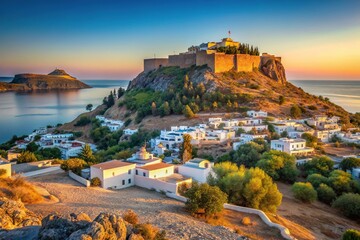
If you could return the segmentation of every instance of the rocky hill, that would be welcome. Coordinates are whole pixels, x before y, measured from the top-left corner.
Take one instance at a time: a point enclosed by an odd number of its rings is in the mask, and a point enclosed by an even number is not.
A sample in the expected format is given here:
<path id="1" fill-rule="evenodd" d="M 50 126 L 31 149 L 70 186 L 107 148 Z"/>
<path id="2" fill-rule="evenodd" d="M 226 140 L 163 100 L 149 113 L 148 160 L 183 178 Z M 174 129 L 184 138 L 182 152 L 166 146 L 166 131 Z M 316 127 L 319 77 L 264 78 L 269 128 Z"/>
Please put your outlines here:
<path id="1" fill-rule="evenodd" d="M 39 74 L 19 74 L 15 75 L 14 79 L 9 83 L 0 82 L 0 91 L 21 91 L 44 90 L 67 89 L 75 89 L 90 88 L 90 86 L 80 81 L 66 73 L 64 70 L 56 69 L 47 75 Z"/>
<path id="2" fill-rule="evenodd" d="M 301 115 L 297 117 L 310 117 L 319 114 L 337 115 L 342 118 L 343 123 L 349 123 L 352 115 L 339 106 L 332 103 L 327 99 L 320 96 L 315 96 L 305 92 L 300 88 L 295 86 L 286 80 L 285 74 L 285 70 L 282 63 L 273 59 L 264 63 L 260 68 L 250 72 L 238 72 L 232 71 L 221 73 L 213 73 L 210 69 L 205 66 L 182 69 L 175 67 L 164 67 L 148 72 L 142 72 L 133 80 L 129 84 L 128 89 L 119 108 L 117 104 L 108 110 L 106 114 L 110 117 L 120 117 L 124 116 L 126 112 L 132 112 L 141 110 L 145 116 L 151 115 L 151 108 L 152 102 L 156 103 L 157 110 L 161 111 L 162 105 L 167 100 L 171 114 L 182 114 L 181 110 L 176 112 L 177 105 L 179 104 L 181 109 L 187 105 L 191 108 L 194 113 L 205 113 L 244 112 L 249 109 L 262 110 L 266 111 L 275 116 L 291 117 L 291 108 L 295 106 L 301 109 Z"/>

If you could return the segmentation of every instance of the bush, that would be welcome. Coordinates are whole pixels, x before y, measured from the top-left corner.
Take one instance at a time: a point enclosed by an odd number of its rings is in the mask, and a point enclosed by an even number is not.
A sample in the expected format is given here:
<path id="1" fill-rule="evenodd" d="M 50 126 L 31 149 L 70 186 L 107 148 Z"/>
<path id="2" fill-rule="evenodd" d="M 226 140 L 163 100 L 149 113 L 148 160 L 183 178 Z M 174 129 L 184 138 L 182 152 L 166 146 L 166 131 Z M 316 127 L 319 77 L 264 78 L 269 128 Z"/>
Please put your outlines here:
<path id="1" fill-rule="evenodd" d="M 227 201 L 227 195 L 223 192 L 216 186 L 211 186 L 207 184 L 200 184 L 194 183 L 192 187 L 186 191 L 185 196 L 189 200 L 185 203 L 186 207 L 192 214 L 197 213 L 200 211 L 204 211 L 205 216 L 211 216 L 217 213 L 222 211 L 224 203 L 228 202 Z"/>
<path id="2" fill-rule="evenodd" d="M 65 171 L 71 171 L 78 175 L 82 174 L 81 173 L 81 170 L 87 166 L 87 164 L 84 160 L 76 158 L 72 158 L 74 159 L 70 159 L 63 162 L 60 167 Z"/>
<path id="3" fill-rule="evenodd" d="M 321 184 L 327 184 L 328 182 L 328 178 L 325 177 L 320 174 L 314 173 L 316 174 L 313 174 L 309 175 L 306 179 L 306 181 L 311 183 L 314 188 L 318 188 L 320 185 Z"/>
<path id="4" fill-rule="evenodd" d="M 295 182 L 297 183 L 294 183 L 291 189 L 293 193 L 295 198 L 308 203 L 314 202 L 317 198 L 317 193 L 311 184 L 312 183 L 306 182 L 308 183 L 299 182 Z"/>
<path id="5" fill-rule="evenodd" d="M 248 217 L 244 217 L 242 220 L 242 224 L 246 226 L 252 225 L 251 219 Z"/>
<path id="6" fill-rule="evenodd" d="M 360 240 L 360 231 L 353 229 L 349 229 L 347 230 L 346 230 L 342 236 L 341 240 Z"/>
<path id="7" fill-rule="evenodd" d="M 86 116 L 82 116 L 74 125 L 75 126 L 83 126 L 88 125 L 91 121 L 91 119 L 90 118 Z"/>
<path id="8" fill-rule="evenodd" d="M 5 169 L 0 169 L 0 178 L 5 177 L 6 173 L 7 175 L 7 170 Z"/>
<path id="9" fill-rule="evenodd" d="M 333 207 L 338 209 L 343 212 L 344 215 L 348 217 L 356 220 L 360 220 L 360 195 L 358 194 L 350 193 L 346 193 L 337 198 L 332 205 Z"/>
<path id="10" fill-rule="evenodd" d="M 329 184 L 339 196 L 340 195 L 343 193 L 353 192 L 352 186 L 352 183 L 353 181 L 351 176 L 352 175 L 348 173 L 341 170 L 335 170 L 331 172 L 328 179 Z"/>
<path id="11" fill-rule="evenodd" d="M 332 171 L 334 164 L 334 162 L 329 158 L 325 156 L 320 156 L 322 157 L 315 157 L 310 161 L 306 162 L 304 165 L 304 169 L 307 175 L 310 175 L 314 173 L 318 173 L 324 176 L 328 176 L 331 171 Z"/>
<path id="12" fill-rule="evenodd" d="M 34 153 L 28 151 L 24 151 L 26 152 L 23 152 L 19 155 L 17 159 L 17 163 L 22 163 L 33 162 L 38 161 L 38 160 Z"/>
<path id="13" fill-rule="evenodd" d="M 317 191 L 318 199 L 322 202 L 326 203 L 327 204 L 331 204 L 336 198 L 336 194 L 332 188 L 325 184 L 321 183 L 317 189 Z"/>
<path id="14" fill-rule="evenodd" d="M 90 182 L 91 184 L 91 186 L 96 187 L 102 186 L 101 185 L 101 180 L 97 177 L 93 177 L 95 178 L 92 178 Z"/>
<path id="15" fill-rule="evenodd" d="M 166 239 L 166 235 L 165 231 L 159 231 L 159 229 L 155 227 L 150 224 L 137 224 L 135 227 L 135 232 L 141 235 L 144 239 L 149 240 L 164 240 Z"/>
<path id="16" fill-rule="evenodd" d="M 344 171 L 350 170 L 350 171 L 354 168 L 360 167 L 360 158 L 356 158 L 350 157 L 351 158 L 346 158 L 341 161 L 339 167 Z"/>
<path id="17" fill-rule="evenodd" d="M 139 223 L 138 215 L 132 210 L 128 209 L 130 210 L 127 210 L 123 215 L 123 219 L 129 223 L 134 225 Z"/>

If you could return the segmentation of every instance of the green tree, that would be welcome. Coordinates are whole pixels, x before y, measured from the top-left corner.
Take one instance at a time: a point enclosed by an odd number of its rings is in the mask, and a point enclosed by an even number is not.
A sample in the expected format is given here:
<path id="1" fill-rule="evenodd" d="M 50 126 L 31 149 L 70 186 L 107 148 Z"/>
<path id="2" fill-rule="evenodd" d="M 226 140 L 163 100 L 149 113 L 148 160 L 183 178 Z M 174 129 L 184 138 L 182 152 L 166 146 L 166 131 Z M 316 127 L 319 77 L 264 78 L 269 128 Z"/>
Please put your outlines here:
<path id="1" fill-rule="evenodd" d="M 294 195 L 294 197 L 304 202 L 310 203 L 315 201 L 317 198 L 317 193 L 316 191 L 311 184 L 312 183 L 307 182 L 305 183 L 301 182 L 298 182 L 294 183 L 291 189 Z"/>
<path id="2" fill-rule="evenodd" d="M 328 179 L 329 184 L 339 196 L 340 195 L 343 193 L 351 192 L 356 189 L 353 189 L 352 187 L 353 183 L 355 183 L 352 179 L 352 178 L 351 174 L 348 173 L 341 170 L 335 170 L 331 172 Z"/>
<path id="3" fill-rule="evenodd" d="M 294 104 L 291 108 L 290 110 L 290 114 L 292 118 L 297 118 L 301 117 L 302 112 L 298 105 Z"/>
<path id="4" fill-rule="evenodd" d="M 166 100 L 162 106 L 162 110 L 163 114 L 164 115 L 166 116 L 171 114 L 171 110 L 168 102 Z"/>
<path id="5" fill-rule="evenodd" d="M 108 108 L 112 107 L 115 103 L 115 101 L 113 93 L 110 93 L 110 94 L 107 99 L 107 103 L 106 104 Z"/>
<path id="6" fill-rule="evenodd" d="M 38 160 L 34 153 L 33 152 L 25 151 L 23 152 L 19 155 L 17 159 L 17 163 L 22 163 L 33 162 L 38 161 Z"/>
<path id="7" fill-rule="evenodd" d="M 81 152 L 79 153 L 78 158 L 83 159 L 85 162 L 90 163 L 94 163 L 96 160 L 95 156 L 94 156 L 91 148 L 89 144 L 85 144 L 82 148 Z"/>
<path id="8" fill-rule="evenodd" d="M 180 158 L 181 158 L 183 163 L 184 163 L 192 159 L 192 155 L 193 149 L 191 142 L 192 139 L 190 135 L 188 134 L 184 134 L 183 137 L 183 141 L 180 147 Z"/>
<path id="9" fill-rule="evenodd" d="M 211 216 L 217 213 L 222 211 L 224 203 L 228 202 L 227 201 L 227 195 L 223 192 L 216 186 L 211 186 L 205 183 L 201 184 L 193 183 L 192 187 L 185 192 L 185 195 L 188 199 L 185 205 L 188 210 L 192 213 L 197 213 L 203 210 L 206 216 Z"/>
<path id="10" fill-rule="evenodd" d="M 317 147 L 318 143 L 318 141 L 317 137 L 313 136 L 314 135 L 307 133 L 303 133 L 301 137 L 306 140 L 306 146 L 309 147 L 315 147 L 313 148 Z"/>
<path id="11" fill-rule="evenodd" d="M 332 205 L 335 208 L 339 209 L 344 215 L 348 217 L 356 220 L 360 220 L 360 195 L 358 194 L 350 193 L 346 193 L 337 198 Z"/>
<path id="12" fill-rule="evenodd" d="M 360 231 L 353 229 L 347 229 L 342 236 L 341 240 L 360 240 Z"/>
<path id="13" fill-rule="evenodd" d="M 332 188 L 325 184 L 321 183 L 317 189 L 316 189 L 318 197 L 318 199 L 322 202 L 326 203 L 327 204 L 331 204 L 336 198 L 336 194 Z"/>
<path id="14" fill-rule="evenodd" d="M 257 162 L 256 166 L 262 169 L 271 177 L 275 180 L 280 180 L 288 182 L 294 182 L 298 176 L 299 172 L 296 167 L 296 161 L 295 157 L 284 152 L 273 150 L 263 153 L 261 160 Z"/>
<path id="15" fill-rule="evenodd" d="M 151 107 L 152 114 L 153 116 L 157 116 L 157 107 L 155 102 L 152 102 Z"/>
<path id="16" fill-rule="evenodd" d="M 185 116 L 185 117 L 189 118 L 193 118 L 195 115 L 189 106 L 190 105 L 186 105 L 183 111 L 183 113 Z"/>
<path id="17" fill-rule="evenodd" d="M 93 108 L 93 104 L 87 104 L 86 109 L 86 110 L 90 112 L 90 110 L 91 112 Z"/>
<path id="18" fill-rule="evenodd" d="M 39 148 L 39 147 L 35 142 L 31 142 L 27 145 L 26 150 L 27 151 L 32 152 L 36 152 Z"/>
<path id="19" fill-rule="evenodd" d="M 354 168 L 360 167 L 360 158 L 356 158 L 350 157 L 348 158 L 346 158 L 341 161 L 339 167 L 344 171 L 350 170 L 350 171 Z"/>
<path id="20" fill-rule="evenodd" d="M 80 175 L 82 169 L 88 166 L 86 162 L 83 159 L 73 158 L 62 162 L 61 166 L 59 167 L 65 171 L 71 171 L 78 175 Z"/>
<path id="21" fill-rule="evenodd" d="M 268 146 L 266 142 L 263 140 L 259 140 L 257 141 L 253 141 L 249 143 L 239 146 L 234 155 L 234 162 L 236 162 L 239 166 L 243 165 L 247 167 L 254 167 L 259 160 L 261 159 L 262 153 L 263 153 L 268 150 Z"/>
<path id="22" fill-rule="evenodd" d="M 329 157 L 323 156 L 319 156 L 321 157 L 314 157 L 311 161 L 307 161 L 304 165 L 304 169 L 307 175 L 310 175 L 314 173 L 318 173 L 324 176 L 328 176 L 331 171 L 332 171 L 334 164 L 334 163 Z"/>
<path id="23" fill-rule="evenodd" d="M 306 179 L 306 181 L 311 183 L 314 188 L 318 188 L 321 184 L 328 184 L 328 178 L 323 176 L 320 174 L 314 173 L 316 174 L 313 174 L 309 175 Z"/>

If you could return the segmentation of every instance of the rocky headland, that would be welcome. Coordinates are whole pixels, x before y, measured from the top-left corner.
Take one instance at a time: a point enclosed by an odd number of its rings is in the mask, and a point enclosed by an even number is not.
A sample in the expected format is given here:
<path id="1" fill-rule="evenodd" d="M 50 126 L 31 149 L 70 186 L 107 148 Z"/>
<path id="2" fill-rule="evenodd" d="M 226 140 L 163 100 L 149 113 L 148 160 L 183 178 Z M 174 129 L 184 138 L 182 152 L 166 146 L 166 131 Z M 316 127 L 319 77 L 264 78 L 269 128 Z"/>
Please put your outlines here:
<path id="1" fill-rule="evenodd" d="M 69 75 L 63 70 L 59 69 L 55 69 L 54 71 L 46 75 L 40 74 L 33 74 L 29 73 L 23 74 L 17 74 L 14 78 L 10 83 L 0 82 L 0 91 L 23 91 L 46 90 L 57 90 L 76 89 L 91 88 L 90 86 L 80 81 L 74 77 Z"/>

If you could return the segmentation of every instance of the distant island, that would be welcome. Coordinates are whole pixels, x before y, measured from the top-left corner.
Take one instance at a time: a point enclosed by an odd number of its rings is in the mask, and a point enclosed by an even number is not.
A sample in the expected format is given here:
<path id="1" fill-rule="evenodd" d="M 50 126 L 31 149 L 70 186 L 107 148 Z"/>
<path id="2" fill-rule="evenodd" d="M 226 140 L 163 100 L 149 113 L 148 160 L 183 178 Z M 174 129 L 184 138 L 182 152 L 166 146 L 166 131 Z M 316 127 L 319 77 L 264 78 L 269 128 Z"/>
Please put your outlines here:
<path id="1" fill-rule="evenodd" d="M 70 75 L 63 70 L 59 69 L 56 69 L 50 73 L 46 75 L 42 74 L 33 74 L 29 73 L 23 74 L 17 74 L 14 78 L 10 83 L 0 82 L 0 92 L 11 91 L 22 91 L 45 90 L 71 89 L 91 88 L 90 86 L 80 81 L 74 77 Z"/>

